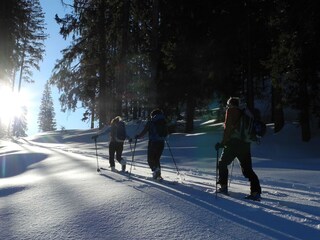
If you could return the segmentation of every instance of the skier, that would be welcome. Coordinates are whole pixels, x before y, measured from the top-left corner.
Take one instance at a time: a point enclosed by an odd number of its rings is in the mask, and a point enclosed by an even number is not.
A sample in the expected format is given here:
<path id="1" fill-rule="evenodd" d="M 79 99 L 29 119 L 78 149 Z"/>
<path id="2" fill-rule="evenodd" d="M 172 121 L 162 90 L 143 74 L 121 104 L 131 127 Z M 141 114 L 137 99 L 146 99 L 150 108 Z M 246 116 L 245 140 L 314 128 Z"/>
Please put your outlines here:
<path id="1" fill-rule="evenodd" d="M 164 149 L 165 139 L 168 133 L 164 114 L 163 114 L 162 110 L 158 109 L 154 109 L 150 115 L 150 120 L 149 120 L 140 134 L 136 135 L 136 139 L 141 138 L 148 132 L 149 134 L 149 140 L 148 145 L 147 158 L 148 164 L 152 172 L 153 179 L 162 181 L 161 173 L 161 169 L 160 160 L 162 153 Z"/>
<path id="2" fill-rule="evenodd" d="M 92 136 L 92 139 L 96 139 L 100 136 L 110 133 L 109 152 L 109 162 L 111 169 L 111 171 L 116 172 L 115 165 L 115 153 L 116 155 L 116 159 L 122 166 L 122 171 L 124 172 L 126 168 L 126 160 L 122 158 L 123 147 L 125 139 L 128 138 L 130 143 L 132 140 L 126 133 L 125 123 L 122 120 L 120 116 L 118 116 L 111 120 L 110 126 L 108 125 L 107 125 L 99 131 L 96 135 Z"/>
<path id="3" fill-rule="evenodd" d="M 228 188 L 227 184 L 228 180 L 228 164 L 229 166 L 236 157 L 239 161 L 244 177 L 249 179 L 250 183 L 250 187 L 251 193 L 245 198 L 259 201 L 261 197 L 261 188 L 259 180 L 256 174 L 252 168 L 252 162 L 250 146 L 250 142 L 243 141 L 241 137 L 240 122 L 240 118 L 242 113 L 239 107 L 239 98 L 231 97 L 227 103 L 227 110 L 225 116 L 223 139 L 220 144 L 219 141 L 215 146 L 217 152 L 219 148 L 223 148 L 223 150 L 219 162 L 218 166 L 219 174 L 219 180 L 217 184 L 220 184 L 221 187 L 218 189 L 218 193 L 220 193 L 228 195 Z"/>

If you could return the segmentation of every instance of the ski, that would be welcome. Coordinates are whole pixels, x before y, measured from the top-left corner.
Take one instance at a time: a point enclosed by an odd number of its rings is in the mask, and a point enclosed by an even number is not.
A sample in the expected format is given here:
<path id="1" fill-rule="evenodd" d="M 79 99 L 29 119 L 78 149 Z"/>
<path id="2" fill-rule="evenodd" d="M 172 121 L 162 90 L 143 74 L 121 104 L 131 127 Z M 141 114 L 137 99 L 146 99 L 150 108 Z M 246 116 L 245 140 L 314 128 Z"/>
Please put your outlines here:
<path id="1" fill-rule="evenodd" d="M 120 170 L 112 171 L 112 170 L 108 168 L 100 167 L 100 170 L 108 171 L 111 172 L 125 175 L 128 174 L 130 173 L 127 171 L 118 171 Z"/>
<path id="2" fill-rule="evenodd" d="M 123 172 L 124 171 L 115 170 L 117 171 L 111 171 L 111 169 L 109 168 L 100 167 L 99 170 L 102 171 L 106 171 L 111 172 L 122 175 L 129 176 L 135 178 L 141 179 L 156 183 L 167 185 L 175 185 L 179 182 L 175 181 L 173 181 L 162 179 L 164 178 L 159 179 L 155 179 L 152 177 L 147 177 L 134 174 L 133 174 L 128 171 L 127 170 Z"/>
<path id="3" fill-rule="evenodd" d="M 261 202 L 261 197 L 260 197 L 256 199 L 257 198 L 252 198 L 251 195 L 246 196 L 241 198 L 234 196 L 235 195 L 229 192 L 227 193 L 217 192 L 218 196 L 220 196 L 228 198 L 233 198 L 241 200 L 247 200 L 251 202 Z M 213 193 L 216 194 L 216 192 Z"/>
<path id="4" fill-rule="evenodd" d="M 146 177 L 145 179 L 149 181 L 151 181 L 157 183 L 164 184 L 175 185 L 179 182 L 173 181 L 171 181 L 163 179 L 164 178 L 159 179 L 155 179 L 152 177 Z"/>
<path id="5" fill-rule="evenodd" d="M 251 195 L 249 195 L 243 198 L 246 200 L 249 200 L 257 202 L 260 202 L 261 201 L 261 197 L 259 196 L 260 197 L 255 197 Z"/>

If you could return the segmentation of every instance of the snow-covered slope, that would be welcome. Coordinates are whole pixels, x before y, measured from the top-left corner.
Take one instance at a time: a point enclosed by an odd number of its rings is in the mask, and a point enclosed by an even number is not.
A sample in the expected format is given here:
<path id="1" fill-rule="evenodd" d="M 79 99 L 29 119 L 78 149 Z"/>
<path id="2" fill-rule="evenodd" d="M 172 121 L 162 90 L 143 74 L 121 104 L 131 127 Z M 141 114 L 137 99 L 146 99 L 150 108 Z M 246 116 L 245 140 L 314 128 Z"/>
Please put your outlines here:
<path id="1" fill-rule="evenodd" d="M 123 156 L 128 160 L 127 168 L 132 174 L 128 176 L 106 170 L 96 171 L 97 166 L 108 169 L 108 143 L 106 138 L 98 138 L 97 151 L 91 137 L 97 130 L 73 130 L 52 132 L 14 141 L 0 141 L 0 239 L 196 239 L 320 239 L 320 183 L 319 179 L 320 167 L 320 132 L 314 132 L 314 138 L 308 143 L 300 142 L 299 128 L 292 124 L 287 124 L 279 134 L 272 134 L 272 125 L 260 145 L 252 145 L 253 166 L 262 184 L 262 201 L 258 203 L 242 199 L 249 191 L 249 184 L 243 177 L 237 161 L 233 165 L 230 187 L 231 197 L 215 195 L 215 177 L 216 155 L 214 144 L 221 139 L 221 129 L 218 127 L 206 128 L 210 131 L 200 131 L 194 134 L 170 134 L 162 159 L 164 183 L 158 183 L 150 180 L 151 173 L 146 162 L 147 139 L 139 140 L 136 145 L 134 161 L 131 167 L 133 144 L 126 143 Z M 135 135 L 144 124 L 129 124 L 128 129 L 131 136 Z M 115 166 L 120 170 L 120 164 Z"/>

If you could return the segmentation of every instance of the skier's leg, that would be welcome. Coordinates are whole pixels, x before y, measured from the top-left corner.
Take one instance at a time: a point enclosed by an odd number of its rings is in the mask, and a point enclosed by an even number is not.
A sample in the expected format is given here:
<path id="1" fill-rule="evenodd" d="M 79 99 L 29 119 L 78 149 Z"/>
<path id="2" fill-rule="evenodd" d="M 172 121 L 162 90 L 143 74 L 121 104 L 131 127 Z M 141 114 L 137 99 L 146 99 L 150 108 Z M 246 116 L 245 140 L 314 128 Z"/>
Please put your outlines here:
<path id="1" fill-rule="evenodd" d="M 115 144 L 115 142 L 110 142 L 109 145 L 109 163 L 111 168 L 114 168 L 115 166 L 115 162 L 114 160 L 116 147 Z"/>
<path id="2" fill-rule="evenodd" d="M 121 163 L 122 157 L 123 147 L 123 143 L 121 142 L 116 142 L 116 148 L 115 150 L 116 154 L 116 158 L 119 163 Z"/>
<path id="3" fill-rule="evenodd" d="M 154 154 L 155 151 L 154 146 L 154 142 L 150 141 L 149 140 L 148 147 L 147 158 L 148 164 L 151 170 L 154 171 L 155 167 Z"/>
<path id="4" fill-rule="evenodd" d="M 250 143 L 244 143 L 242 147 L 241 146 L 241 151 L 237 157 L 238 157 L 241 167 L 242 172 L 245 178 L 249 178 L 248 179 L 250 182 L 250 187 L 251 193 L 257 193 L 261 194 L 261 189 L 260 182 L 257 175 L 256 174 L 253 170 L 252 165 L 252 161 L 250 149 Z"/>
<path id="5" fill-rule="evenodd" d="M 126 161 L 122 158 L 123 146 L 124 143 L 122 142 L 117 142 L 116 145 L 116 157 L 117 161 L 121 164 L 122 168 L 121 168 L 123 172 L 126 170 Z"/>
<path id="6" fill-rule="evenodd" d="M 218 166 L 219 172 L 219 181 L 218 181 L 222 188 L 223 187 L 227 187 L 228 179 L 228 165 L 230 165 L 235 158 L 235 154 L 232 145 L 228 145 L 227 147 L 223 149 L 219 162 Z"/>
<path id="7" fill-rule="evenodd" d="M 161 176 L 160 162 L 160 158 L 164 147 L 164 143 L 162 141 L 162 144 L 158 142 L 149 141 L 148 150 L 148 163 L 152 172 L 153 178 L 156 179 Z"/>
<path id="8" fill-rule="evenodd" d="M 154 159 L 155 167 L 155 171 L 158 171 L 155 173 L 156 177 L 161 177 L 161 166 L 160 161 L 164 148 L 164 141 L 160 141 L 155 143 L 155 150 Z"/>

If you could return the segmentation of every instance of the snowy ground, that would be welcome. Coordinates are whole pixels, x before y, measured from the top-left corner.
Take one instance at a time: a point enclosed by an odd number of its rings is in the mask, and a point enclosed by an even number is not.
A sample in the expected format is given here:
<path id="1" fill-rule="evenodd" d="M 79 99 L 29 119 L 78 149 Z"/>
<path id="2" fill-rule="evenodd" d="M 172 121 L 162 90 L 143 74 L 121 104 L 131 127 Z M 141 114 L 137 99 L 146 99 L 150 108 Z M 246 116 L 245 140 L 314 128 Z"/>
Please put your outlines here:
<path id="1" fill-rule="evenodd" d="M 230 187 L 231 197 L 215 196 L 215 177 L 216 153 L 213 146 L 221 137 L 221 128 L 215 126 L 209 127 L 209 121 L 206 125 L 210 131 L 202 130 L 194 134 L 173 134 L 167 139 L 180 172 L 179 176 L 167 146 L 162 157 L 162 175 L 168 182 L 158 184 L 149 179 L 151 173 L 146 163 L 146 153 L 147 139 L 139 140 L 136 147 L 134 163 L 130 177 L 105 170 L 98 173 L 95 146 L 91 137 L 97 130 L 74 130 L 48 133 L 14 141 L 0 141 L 0 239 L 168 239 L 223 239 L 302 239 L 313 240 L 320 239 L 320 183 L 319 179 L 320 167 L 320 131 L 313 133 L 317 135 L 308 143 L 302 143 L 299 136 L 301 130 L 296 126 L 288 123 L 279 134 L 273 134 L 270 129 L 260 145 L 252 144 L 252 151 L 254 168 L 261 181 L 263 192 L 261 202 L 254 202 L 242 199 L 249 191 L 248 182 L 242 177 L 239 165 L 235 160 Z M 100 138 L 98 144 L 98 159 L 100 167 L 108 168 L 107 139 Z M 127 170 L 130 170 L 132 158 L 130 144 L 126 143 L 124 155 L 128 162 Z M 133 136 L 137 133 L 139 125 L 129 125 L 129 133 Z M 115 166 L 120 170 L 120 164 Z"/>

